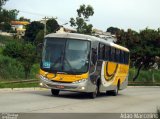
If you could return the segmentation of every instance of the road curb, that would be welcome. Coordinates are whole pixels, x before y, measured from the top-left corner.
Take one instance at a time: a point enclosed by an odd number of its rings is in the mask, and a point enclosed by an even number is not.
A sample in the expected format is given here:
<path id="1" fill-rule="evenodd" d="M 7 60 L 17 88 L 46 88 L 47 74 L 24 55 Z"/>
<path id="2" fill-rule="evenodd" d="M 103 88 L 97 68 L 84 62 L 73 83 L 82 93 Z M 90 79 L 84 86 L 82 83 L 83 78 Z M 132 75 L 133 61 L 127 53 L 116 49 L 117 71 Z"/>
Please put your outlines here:
<path id="1" fill-rule="evenodd" d="M 35 87 L 31 88 L 4 88 L 0 89 L 0 92 L 4 92 L 13 91 L 35 91 L 46 90 L 48 89 L 38 87 Z"/>

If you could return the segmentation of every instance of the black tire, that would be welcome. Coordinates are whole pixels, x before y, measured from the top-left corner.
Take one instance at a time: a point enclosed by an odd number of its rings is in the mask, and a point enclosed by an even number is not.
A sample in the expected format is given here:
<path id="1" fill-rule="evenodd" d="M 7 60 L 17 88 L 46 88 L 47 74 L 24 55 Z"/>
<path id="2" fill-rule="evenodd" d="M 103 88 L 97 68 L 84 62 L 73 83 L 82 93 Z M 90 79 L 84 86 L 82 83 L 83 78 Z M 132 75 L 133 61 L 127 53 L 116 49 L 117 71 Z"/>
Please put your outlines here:
<path id="1" fill-rule="evenodd" d="M 60 91 L 60 90 L 55 89 L 51 89 L 51 92 L 53 96 L 58 96 Z"/>
<path id="2" fill-rule="evenodd" d="M 96 88 L 94 92 L 89 93 L 89 96 L 91 99 L 95 99 L 97 96 L 99 91 L 98 90 L 98 86 L 96 86 Z"/>
<path id="3" fill-rule="evenodd" d="M 112 91 L 112 95 L 115 96 L 117 96 L 119 92 L 119 84 L 121 83 L 118 82 L 116 89 Z"/>
<path id="4" fill-rule="evenodd" d="M 112 91 L 112 95 L 115 96 L 119 95 L 118 94 L 118 85 L 115 90 Z"/>

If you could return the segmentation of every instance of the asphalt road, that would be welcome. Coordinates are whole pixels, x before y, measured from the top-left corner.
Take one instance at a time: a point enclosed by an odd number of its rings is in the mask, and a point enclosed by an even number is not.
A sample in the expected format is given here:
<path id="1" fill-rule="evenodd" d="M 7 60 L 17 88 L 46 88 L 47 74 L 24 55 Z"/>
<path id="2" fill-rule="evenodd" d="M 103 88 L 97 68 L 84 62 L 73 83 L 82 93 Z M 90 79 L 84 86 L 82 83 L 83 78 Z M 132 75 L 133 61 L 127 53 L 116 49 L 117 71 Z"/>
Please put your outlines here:
<path id="1" fill-rule="evenodd" d="M 22 112 L 29 113 L 134 113 L 132 112 L 141 113 L 151 113 L 155 113 L 158 106 L 160 107 L 160 87 L 128 87 L 127 89 L 120 91 L 118 96 L 114 96 L 103 94 L 102 94 L 98 97 L 95 99 L 89 99 L 87 95 L 82 93 L 68 92 L 60 92 L 60 96 L 59 97 L 55 97 L 51 95 L 50 90 L 39 89 L 33 90 L 34 89 L 12 90 L 14 91 L 8 90 L 0 90 L 0 113 L 4 113 L 8 112 L 15 113 L 24 113 Z"/>

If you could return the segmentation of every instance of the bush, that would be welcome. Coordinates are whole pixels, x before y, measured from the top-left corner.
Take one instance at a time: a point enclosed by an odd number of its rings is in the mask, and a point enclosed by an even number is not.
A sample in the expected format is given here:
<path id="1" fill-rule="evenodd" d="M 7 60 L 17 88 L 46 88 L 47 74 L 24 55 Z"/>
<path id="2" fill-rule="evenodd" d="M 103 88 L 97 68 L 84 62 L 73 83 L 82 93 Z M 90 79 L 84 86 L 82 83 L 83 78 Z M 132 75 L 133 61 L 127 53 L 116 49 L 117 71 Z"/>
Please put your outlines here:
<path id="1" fill-rule="evenodd" d="M 136 80 L 136 81 L 147 82 L 152 82 L 153 80 L 153 75 L 154 77 L 155 82 L 160 82 L 160 70 L 141 70 L 139 75 L 137 79 Z M 132 81 L 133 78 L 137 72 L 137 69 L 135 69 L 131 68 L 129 71 L 129 81 Z"/>
<path id="2" fill-rule="evenodd" d="M 32 78 L 37 78 L 37 74 L 39 74 L 40 64 L 34 64 L 32 67 L 30 77 L 30 78 L 34 79 Z"/>
<path id="3" fill-rule="evenodd" d="M 0 44 L 6 44 L 12 40 L 15 40 L 10 36 L 4 36 L 0 35 Z"/>
<path id="4" fill-rule="evenodd" d="M 24 69 L 20 62 L 15 59 L 11 58 L 6 56 L 0 55 L 0 79 L 10 80 L 14 79 L 13 80 L 17 79 L 15 80 L 20 80 L 25 78 L 25 74 Z M 36 78 L 37 75 L 39 71 L 39 64 L 34 64 L 31 69 L 31 73 L 29 77 L 28 78 L 32 79 Z"/>
<path id="5" fill-rule="evenodd" d="M 11 42 L 7 44 L 6 45 L 6 46 L 3 51 L 3 55 L 8 56 L 15 59 L 20 62 L 23 67 L 25 73 L 25 77 L 26 79 L 30 77 L 30 75 L 32 67 L 36 61 L 37 59 L 36 53 L 36 49 L 35 46 L 29 43 L 13 41 L 14 42 Z"/>
<path id="6" fill-rule="evenodd" d="M 0 55 L 0 79 L 19 79 L 24 78 L 24 74 L 22 65 L 17 61 L 16 60 L 6 56 Z"/>

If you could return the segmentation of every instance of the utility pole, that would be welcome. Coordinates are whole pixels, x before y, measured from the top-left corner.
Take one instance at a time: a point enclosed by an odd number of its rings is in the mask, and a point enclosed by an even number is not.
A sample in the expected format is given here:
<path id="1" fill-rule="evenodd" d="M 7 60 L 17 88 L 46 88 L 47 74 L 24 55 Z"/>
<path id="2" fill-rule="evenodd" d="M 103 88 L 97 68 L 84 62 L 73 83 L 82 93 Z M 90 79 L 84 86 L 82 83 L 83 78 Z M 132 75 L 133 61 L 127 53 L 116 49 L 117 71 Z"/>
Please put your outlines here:
<path id="1" fill-rule="evenodd" d="M 46 35 L 47 31 L 47 25 L 46 27 L 47 20 L 52 19 L 57 19 L 57 17 L 53 18 L 54 17 L 50 18 L 49 18 L 45 16 L 46 17 L 42 18 L 44 21 L 44 37 Z"/>
<path id="2" fill-rule="evenodd" d="M 45 16 L 45 17 L 41 19 L 44 19 L 44 37 L 46 34 L 47 30 L 46 25 L 47 21 L 49 18 Z"/>

